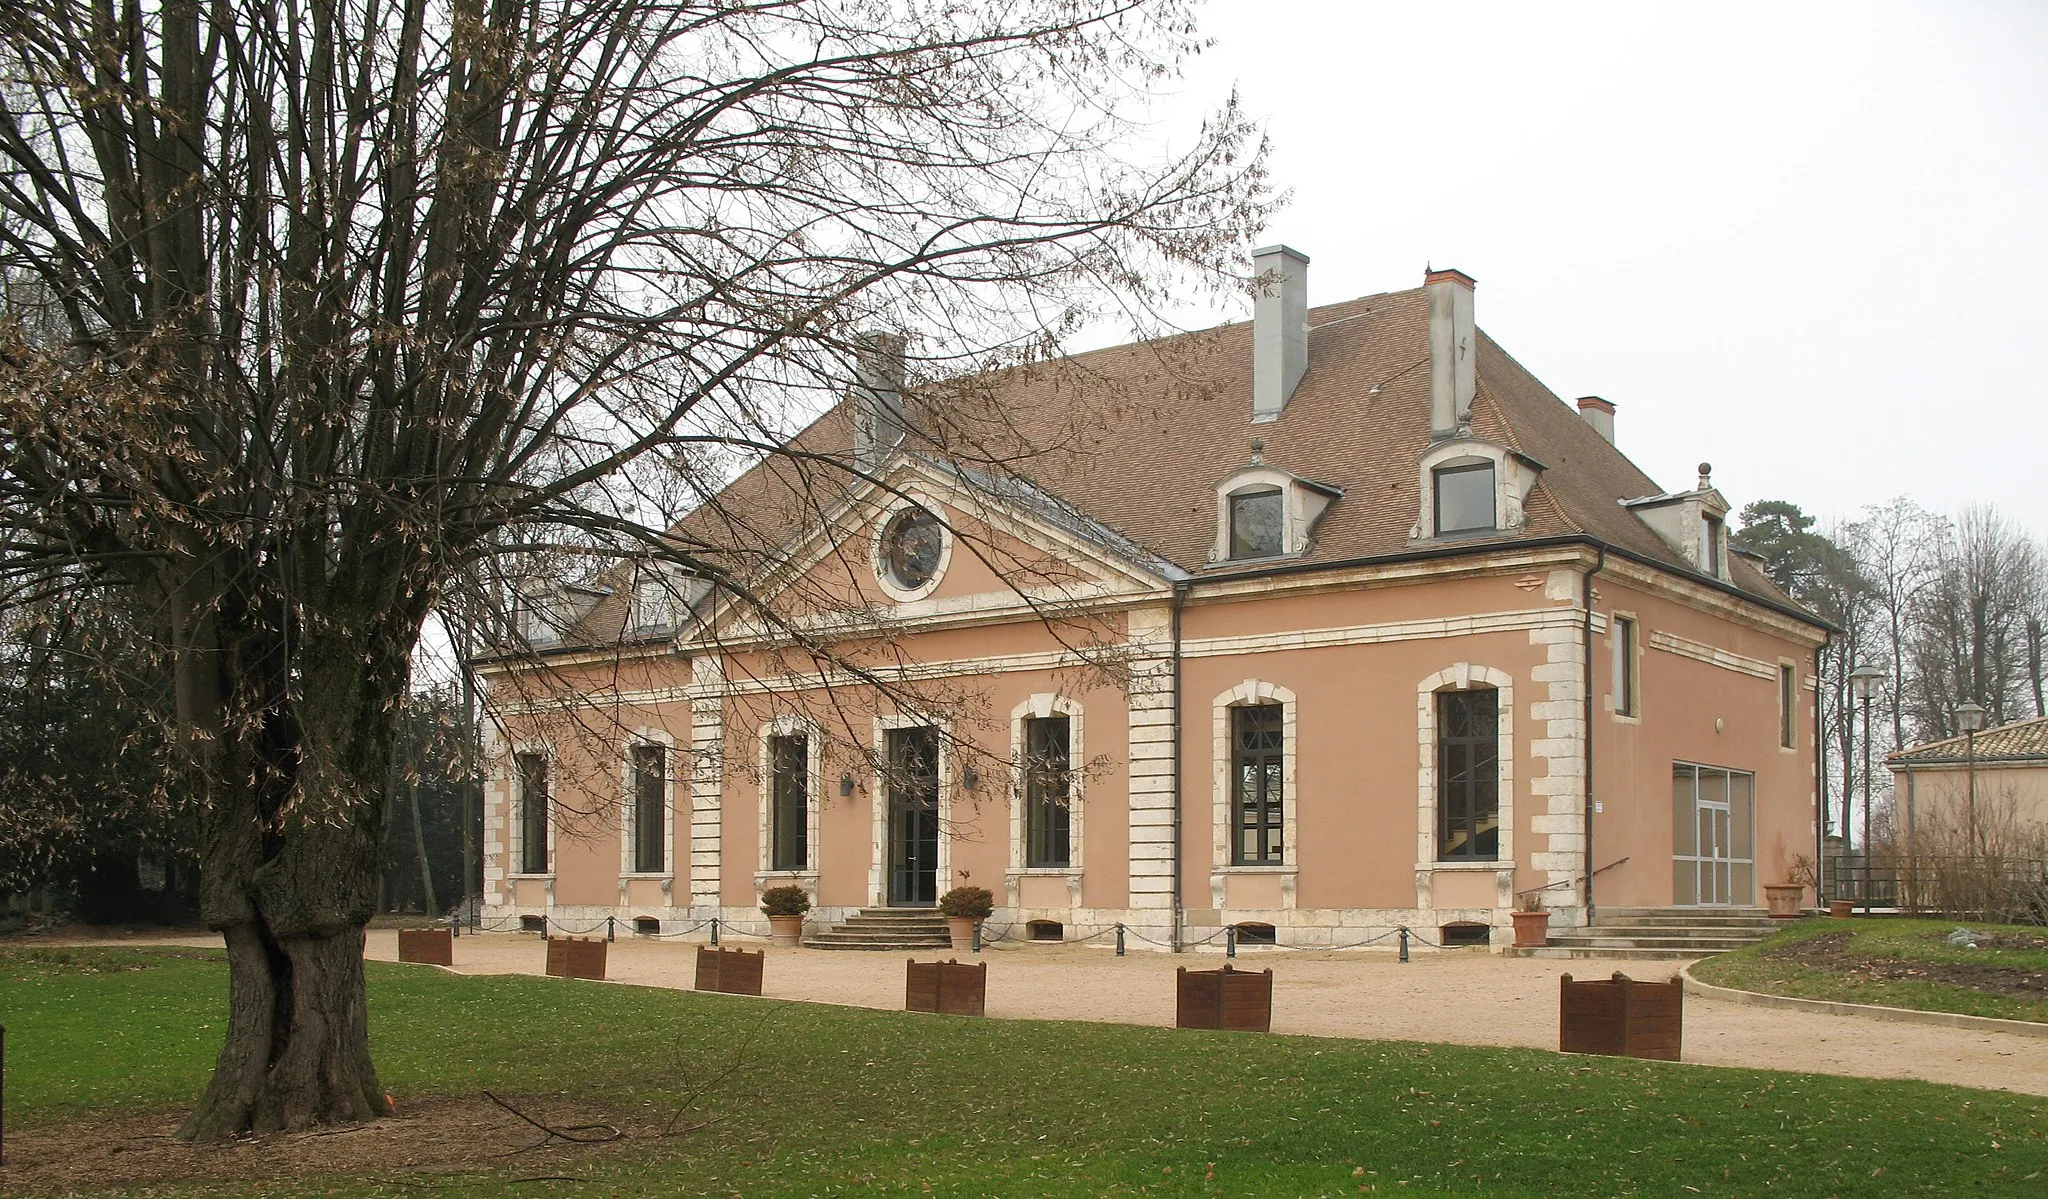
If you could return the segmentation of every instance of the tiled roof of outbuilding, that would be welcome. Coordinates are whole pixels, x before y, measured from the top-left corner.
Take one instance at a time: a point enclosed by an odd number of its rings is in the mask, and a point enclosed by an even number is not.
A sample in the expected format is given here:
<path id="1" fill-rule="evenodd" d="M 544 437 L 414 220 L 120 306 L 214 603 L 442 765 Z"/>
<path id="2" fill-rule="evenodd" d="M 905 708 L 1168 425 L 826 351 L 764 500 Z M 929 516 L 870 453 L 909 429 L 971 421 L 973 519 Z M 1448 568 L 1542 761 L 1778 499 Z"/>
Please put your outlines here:
<path id="1" fill-rule="evenodd" d="M 2048 718 L 2036 718 L 2011 723 L 1976 733 L 1973 758 L 1979 762 L 2048 760 Z M 1920 764 L 1944 764 L 1964 762 L 1972 755 L 1967 736 L 1956 736 L 1911 747 L 1887 756 L 1886 763 L 1902 767 Z"/>

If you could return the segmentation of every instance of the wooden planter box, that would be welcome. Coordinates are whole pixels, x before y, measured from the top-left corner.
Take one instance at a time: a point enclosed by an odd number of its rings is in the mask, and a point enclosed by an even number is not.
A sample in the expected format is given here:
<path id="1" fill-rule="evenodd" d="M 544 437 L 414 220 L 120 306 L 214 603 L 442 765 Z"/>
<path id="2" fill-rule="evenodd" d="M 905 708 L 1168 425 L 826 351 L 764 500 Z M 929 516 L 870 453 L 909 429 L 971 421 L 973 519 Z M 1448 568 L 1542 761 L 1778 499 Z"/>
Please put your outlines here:
<path id="1" fill-rule="evenodd" d="M 400 930 L 398 934 L 398 955 L 401 962 L 439 965 L 445 967 L 452 967 L 452 932 L 447 929 L 430 929 L 426 930 Z"/>
<path id="2" fill-rule="evenodd" d="M 547 942 L 546 973 L 550 976 L 603 980 L 606 975 L 607 942 L 601 939 L 549 938 Z"/>
<path id="3" fill-rule="evenodd" d="M 1183 966 L 1177 970 L 1176 1027 L 1246 1031 L 1270 1031 L 1272 1008 L 1272 971 L 1252 972 L 1236 971 L 1227 964 L 1220 970 L 1190 970 Z"/>
<path id="4" fill-rule="evenodd" d="M 1674 1061 L 1680 1060 L 1682 1041 L 1682 982 L 1676 975 L 1664 983 L 1634 981 L 1617 971 L 1609 980 L 1576 981 L 1567 973 L 1560 978 L 1560 1051 Z"/>
<path id="5" fill-rule="evenodd" d="M 920 963 L 908 960 L 906 972 L 906 1010 L 941 1014 L 982 1016 L 985 1008 L 987 962 L 965 965 L 955 961 Z"/>
<path id="6" fill-rule="evenodd" d="M 762 995 L 764 952 L 699 946 L 696 957 L 695 990 L 757 996 Z"/>

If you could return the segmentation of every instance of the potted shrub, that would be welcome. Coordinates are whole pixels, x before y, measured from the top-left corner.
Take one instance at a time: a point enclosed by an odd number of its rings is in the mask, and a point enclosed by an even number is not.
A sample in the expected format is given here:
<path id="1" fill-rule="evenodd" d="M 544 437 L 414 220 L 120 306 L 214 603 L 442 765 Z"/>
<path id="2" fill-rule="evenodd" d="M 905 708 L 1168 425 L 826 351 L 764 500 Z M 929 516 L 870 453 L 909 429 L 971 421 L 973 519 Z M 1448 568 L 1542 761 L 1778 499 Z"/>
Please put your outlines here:
<path id="1" fill-rule="evenodd" d="M 1531 948 L 1547 946 L 1549 914 L 1542 906 L 1540 891 L 1532 890 L 1521 895 L 1520 909 L 1512 913 L 1515 932 L 1514 946 Z"/>
<path id="2" fill-rule="evenodd" d="M 948 927 L 952 948 L 957 952 L 973 949 L 974 928 L 992 913 L 994 905 L 992 893 L 986 888 L 975 886 L 959 886 L 948 891 L 939 900 L 939 909 L 948 919 Z"/>
<path id="3" fill-rule="evenodd" d="M 804 916 L 811 906 L 809 897 L 802 887 L 794 884 L 785 884 L 768 888 L 762 892 L 760 909 L 769 917 L 772 943 L 779 947 L 796 947 L 800 942 Z"/>
<path id="4" fill-rule="evenodd" d="M 1764 884 L 1769 916 L 1775 919 L 1795 919 L 1801 914 L 1805 888 L 1815 882 L 1812 859 L 1802 854 L 1794 857 L 1788 866 L 1786 882 Z"/>

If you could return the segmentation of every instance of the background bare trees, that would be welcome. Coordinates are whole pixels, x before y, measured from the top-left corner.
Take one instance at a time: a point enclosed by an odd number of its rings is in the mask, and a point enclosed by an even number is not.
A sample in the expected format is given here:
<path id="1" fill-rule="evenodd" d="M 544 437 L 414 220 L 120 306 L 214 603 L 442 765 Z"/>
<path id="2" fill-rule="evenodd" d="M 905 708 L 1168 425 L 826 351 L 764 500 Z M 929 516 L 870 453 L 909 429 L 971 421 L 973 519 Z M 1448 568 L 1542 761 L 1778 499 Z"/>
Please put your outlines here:
<path id="1" fill-rule="evenodd" d="M 2048 615 L 2048 549 L 1993 507 L 1971 507 L 1952 517 L 1926 511 L 1903 496 L 1826 527 L 1788 501 L 1759 501 L 1744 508 L 1738 544 L 1763 558 L 1774 580 L 1843 630 L 1822 655 L 1822 742 L 1828 757 L 1831 829 L 1839 836 L 1840 796 L 1862 794 L 1864 727 L 1851 696 L 1846 674 L 1858 665 L 1870 664 L 1886 674 L 1871 698 L 1873 787 L 1878 809 L 1873 818 L 1880 841 L 1888 833 L 1890 777 L 1883 756 L 1906 745 L 1956 735 L 1955 710 L 1966 700 L 1985 706 L 1987 727 L 2046 714 L 2039 647 L 2042 618 Z"/>
<path id="2" fill-rule="evenodd" d="M 184 1129 L 195 1138 L 361 1118 L 387 1109 L 367 1045 L 359 948 L 389 817 L 391 758 L 422 623 L 447 593 L 511 555 L 551 547 L 657 559 L 730 589 L 770 550 L 739 528 L 693 541 L 665 535 L 669 518 L 765 454 L 853 377 L 857 333 L 881 325 L 918 334 L 914 373 L 938 375 L 1030 360 L 1094 319 L 1142 315 L 1173 289 L 1220 286 L 1266 211 L 1258 135 L 1229 105 L 1172 147 L 1137 136 L 1150 87 L 1197 47 L 1181 0 L 1022 0 L 986 8 L 929 0 L 163 0 L 30 0 L 0 9 L 0 271 L 41 300 L 9 306 L 0 325 L 0 574 L 124 587 L 133 594 L 138 636 L 165 666 L 166 748 L 197 809 L 203 914 L 230 946 L 230 1022 L 213 1081 Z M 851 463 L 802 460 L 822 506 L 848 482 Z M 950 437 L 948 455 L 974 461 L 973 438 Z M 992 479 L 1009 472 L 999 450 L 980 465 Z"/>

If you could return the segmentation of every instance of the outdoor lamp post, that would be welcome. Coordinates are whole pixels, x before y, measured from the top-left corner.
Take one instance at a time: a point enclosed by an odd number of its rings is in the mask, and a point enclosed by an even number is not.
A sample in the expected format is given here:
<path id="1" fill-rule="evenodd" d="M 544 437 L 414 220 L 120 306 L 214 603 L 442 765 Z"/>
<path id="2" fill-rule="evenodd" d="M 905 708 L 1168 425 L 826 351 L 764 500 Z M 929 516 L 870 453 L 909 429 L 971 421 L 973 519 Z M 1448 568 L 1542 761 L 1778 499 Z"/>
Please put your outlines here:
<path id="1" fill-rule="evenodd" d="M 1956 708 L 1955 717 L 1966 738 L 1966 762 L 1968 781 L 1967 809 L 1969 826 L 1970 848 L 1973 856 L 1979 852 L 1976 810 L 1976 796 L 1974 762 L 1974 737 L 1983 726 L 1985 709 L 1974 701 L 1967 701 Z"/>
<path id="2" fill-rule="evenodd" d="M 1872 786 L 1870 745 L 1873 738 L 1870 705 L 1874 682 L 1883 676 L 1883 671 L 1865 663 L 1851 671 L 1848 676 L 1853 700 L 1862 708 L 1863 724 L 1863 877 L 1860 889 L 1867 911 L 1869 904 Z M 1847 837 L 1847 798 L 1845 794 L 1844 832 Z"/>

